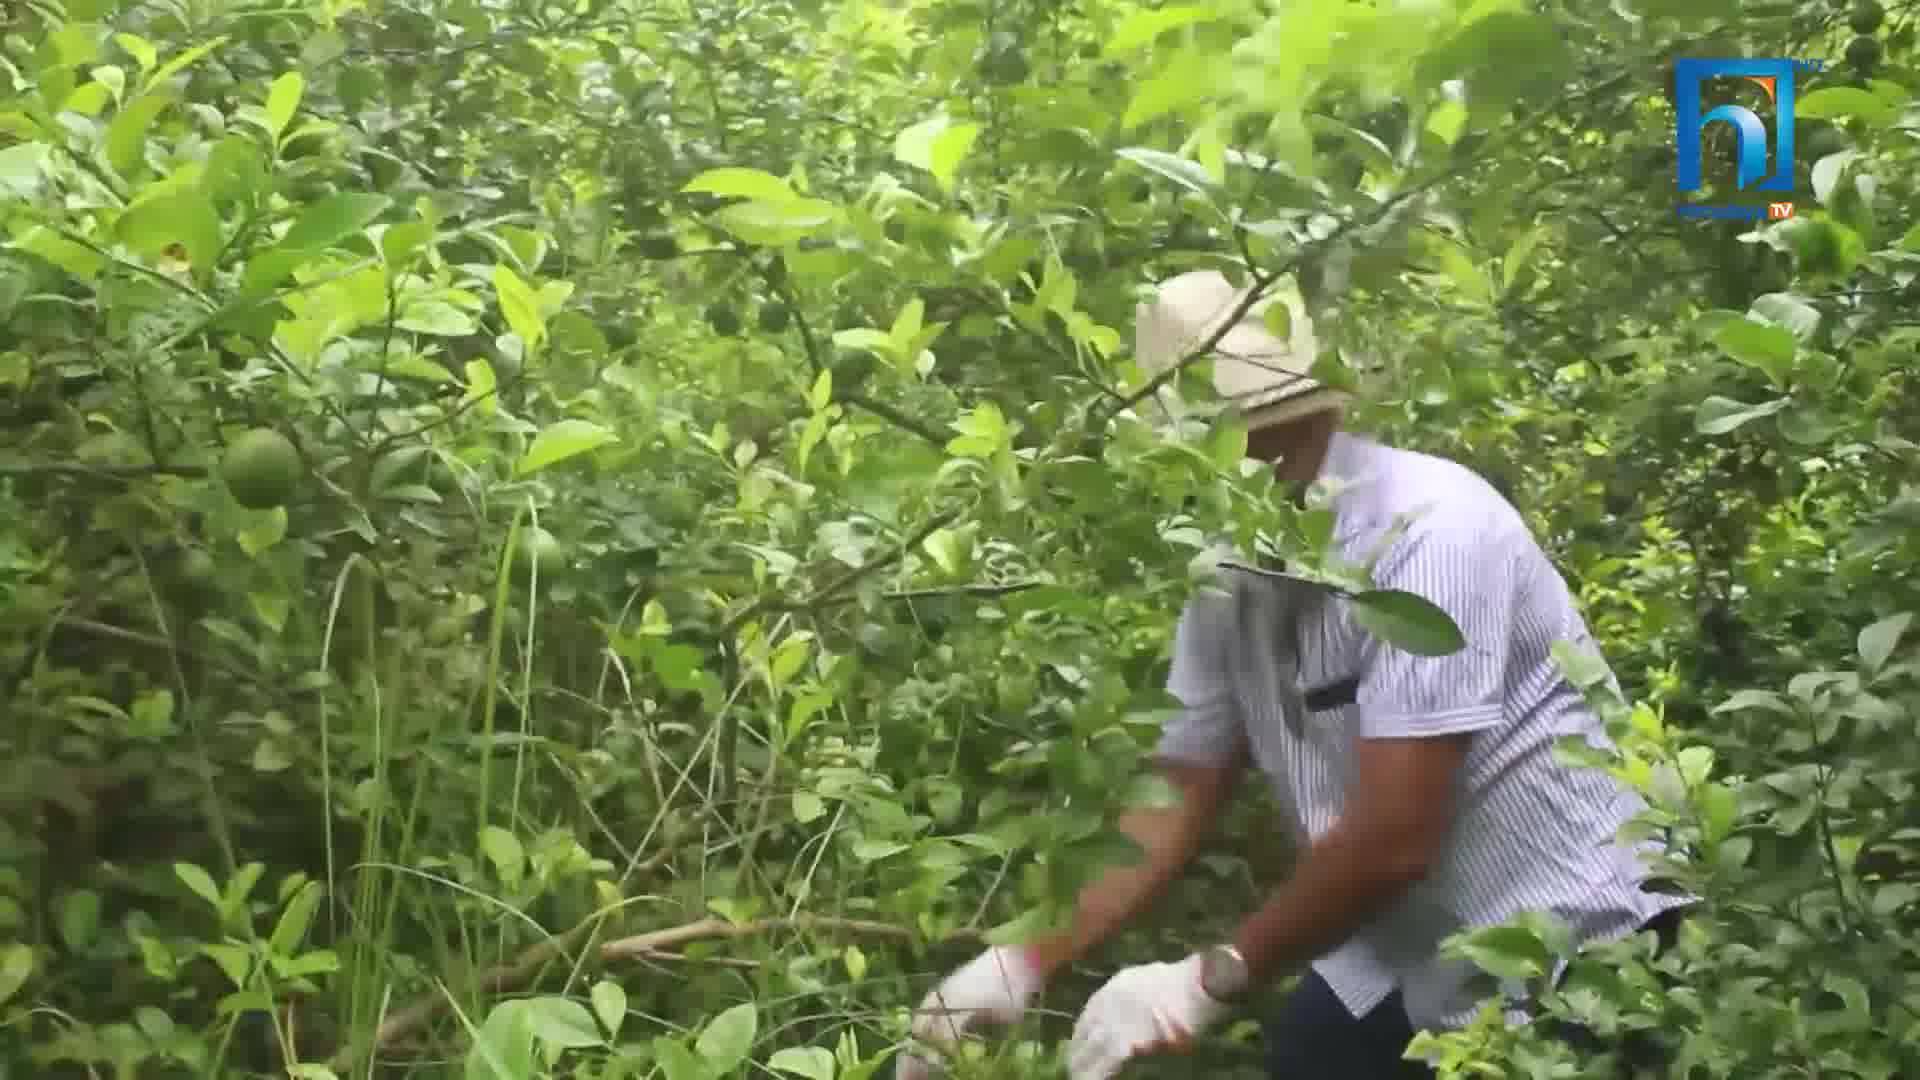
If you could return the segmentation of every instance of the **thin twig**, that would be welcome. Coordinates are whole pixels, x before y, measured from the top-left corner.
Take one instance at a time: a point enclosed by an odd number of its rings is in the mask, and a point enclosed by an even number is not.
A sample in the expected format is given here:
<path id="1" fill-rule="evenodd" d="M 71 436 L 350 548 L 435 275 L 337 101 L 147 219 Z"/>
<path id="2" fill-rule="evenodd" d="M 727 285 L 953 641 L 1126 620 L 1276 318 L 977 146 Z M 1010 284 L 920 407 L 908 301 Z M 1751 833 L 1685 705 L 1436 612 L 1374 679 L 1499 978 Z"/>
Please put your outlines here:
<path id="1" fill-rule="evenodd" d="M 776 610 L 813 608 L 845 591 L 866 577 L 890 566 L 904 558 L 910 551 L 936 532 L 959 518 L 962 512 L 957 508 L 937 514 L 912 535 L 886 553 L 843 573 L 797 603 L 788 603 L 769 597 L 756 602 L 728 620 L 721 628 L 719 637 L 724 641 L 753 619 Z"/>

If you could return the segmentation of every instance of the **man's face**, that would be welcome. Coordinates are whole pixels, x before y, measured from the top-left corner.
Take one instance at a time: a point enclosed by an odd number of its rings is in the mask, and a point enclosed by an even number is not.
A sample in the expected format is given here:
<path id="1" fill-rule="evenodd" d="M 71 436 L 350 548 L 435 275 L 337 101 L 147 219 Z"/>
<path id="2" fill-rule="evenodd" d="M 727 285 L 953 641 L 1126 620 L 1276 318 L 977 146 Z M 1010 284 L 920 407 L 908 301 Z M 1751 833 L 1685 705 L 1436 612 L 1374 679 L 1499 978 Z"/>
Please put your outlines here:
<path id="1" fill-rule="evenodd" d="M 1327 410 L 1281 424 L 1252 431 L 1248 434 L 1247 456 L 1274 466 L 1276 475 L 1283 484 L 1303 491 L 1317 478 L 1333 434 L 1339 428 L 1340 416 L 1338 410 Z"/>

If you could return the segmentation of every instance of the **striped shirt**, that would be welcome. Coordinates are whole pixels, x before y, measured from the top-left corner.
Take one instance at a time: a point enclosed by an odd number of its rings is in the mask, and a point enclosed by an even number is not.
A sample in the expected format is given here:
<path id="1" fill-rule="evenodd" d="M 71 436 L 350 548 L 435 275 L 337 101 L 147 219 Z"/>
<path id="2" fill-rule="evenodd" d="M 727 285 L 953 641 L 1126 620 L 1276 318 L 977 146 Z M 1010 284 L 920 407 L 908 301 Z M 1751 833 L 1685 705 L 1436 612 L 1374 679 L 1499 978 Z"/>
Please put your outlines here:
<path id="1" fill-rule="evenodd" d="M 1596 747 L 1609 744 L 1604 728 L 1549 653 L 1558 640 L 1598 652 L 1566 586 L 1512 505 L 1476 474 L 1454 462 L 1337 433 L 1321 477 L 1334 488 L 1335 547 L 1345 559 L 1364 562 L 1403 515 L 1408 525 L 1372 566 L 1375 586 L 1414 592 L 1446 610 L 1465 635 L 1467 648 L 1447 657 L 1422 657 L 1393 648 L 1362 630 L 1348 605 L 1319 589 L 1251 573 L 1226 571 L 1222 589 L 1196 593 L 1179 620 L 1168 689 L 1184 706 L 1163 730 L 1159 754 L 1175 760 L 1222 765 L 1244 744 L 1271 783 L 1288 824 L 1301 844 L 1325 834 L 1340 818 L 1357 738 L 1475 733 L 1462 777 L 1455 825 L 1428 876 L 1342 944 L 1312 966 L 1355 1016 L 1363 1016 L 1398 988 L 1415 1028 L 1455 1028 L 1470 1022 L 1476 1006 L 1472 964 L 1439 955 L 1440 942 L 1454 932 L 1497 924 L 1523 911 L 1545 911 L 1567 923 L 1581 941 L 1620 938 L 1681 899 L 1641 891 L 1646 869 L 1616 832 L 1644 806 L 1637 795 L 1602 771 L 1562 765 L 1553 758 L 1556 738 L 1582 732 Z"/>

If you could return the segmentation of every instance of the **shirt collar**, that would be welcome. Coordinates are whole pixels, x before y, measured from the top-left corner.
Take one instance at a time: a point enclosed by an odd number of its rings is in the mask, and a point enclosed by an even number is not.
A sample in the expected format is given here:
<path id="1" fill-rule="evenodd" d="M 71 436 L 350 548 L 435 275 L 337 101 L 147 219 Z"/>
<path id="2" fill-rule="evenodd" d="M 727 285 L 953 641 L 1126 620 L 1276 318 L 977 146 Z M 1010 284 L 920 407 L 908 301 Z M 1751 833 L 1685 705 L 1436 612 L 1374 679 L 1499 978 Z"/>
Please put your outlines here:
<path id="1" fill-rule="evenodd" d="M 1357 505 L 1363 495 L 1378 480 L 1379 454 L 1385 448 L 1369 439 L 1343 431 L 1333 433 L 1317 482 L 1332 493 L 1332 504 L 1337 512 L 1345 513 Z"/>

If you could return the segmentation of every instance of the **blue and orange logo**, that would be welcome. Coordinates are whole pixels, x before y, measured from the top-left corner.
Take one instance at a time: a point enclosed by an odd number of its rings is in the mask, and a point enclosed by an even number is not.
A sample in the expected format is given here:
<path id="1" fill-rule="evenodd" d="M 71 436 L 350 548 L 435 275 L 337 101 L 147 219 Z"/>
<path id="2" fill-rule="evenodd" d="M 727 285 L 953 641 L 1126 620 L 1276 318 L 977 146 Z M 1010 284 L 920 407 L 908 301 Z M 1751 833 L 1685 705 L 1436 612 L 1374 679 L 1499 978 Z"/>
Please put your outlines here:
<path id="1" fill-rule="evenodd" d="M 1792 192 L 1794 184 L 1794 110 L 1796 73 L 1821 70 L 1824 62 L 1783 58 L 1679 59 L 1675 65 L 1677 189 L 1683 193 L 1698 191 L 1703 186 L 1702 167 L 1705 127 L 1716 120 L 1730 124 L 1737 135 L 1736 186 L 1740 191 Z M 1727 103 L 1702 113 L 1702 86 L 1708 79 L 1725 76 L 1742 77 L 1762 87 L 1774 109 L 1771 139 L 1765 122 L 1752 109 Z M 1723 219 L 1779 219 L 1792 216 L 1793 202 L 1783 201 L 1762 206 L 1684 203 L 1677 211 L 1687 217 Z"/>

